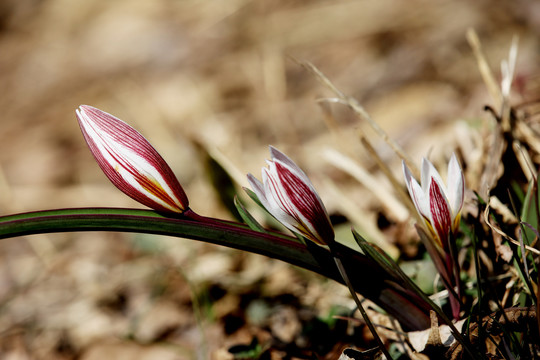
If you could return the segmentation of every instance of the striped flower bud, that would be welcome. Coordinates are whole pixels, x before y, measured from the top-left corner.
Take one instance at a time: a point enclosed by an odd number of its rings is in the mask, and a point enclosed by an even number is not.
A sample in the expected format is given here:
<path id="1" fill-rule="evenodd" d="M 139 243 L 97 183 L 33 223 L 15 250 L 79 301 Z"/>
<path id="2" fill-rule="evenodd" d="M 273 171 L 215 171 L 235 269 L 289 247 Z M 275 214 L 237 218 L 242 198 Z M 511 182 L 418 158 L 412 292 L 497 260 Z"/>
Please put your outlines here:
<path id="1" fill-rule="evenodd" d="M 145 138 L 133 128 L 117 118 L 99 109 L 86 105 L 81 105 L 76 111 L 77 118 L 84 137 L 92 153 L 102 170 L 111 182 L 124 193 L 140 203 L 158 211 L 181 213 L 188 209 L 188 199 L 180 184 L 172 171 L 165 161 Z"/>
<path id="2" fill-rule="evenodd" d="M 314 242 L 323 245 L 327 245 L 334 241 L 334 232 L 327 212 L 319 196 L 305 173 L 288 157 L 273 147 L 270 147 L 271 160 L 267 161 L 268 168 L 262 168 L 262 182 L 249 173 L 248 180 L 253 190 L 267 211 L 290 230 L 301 235 Z"/>

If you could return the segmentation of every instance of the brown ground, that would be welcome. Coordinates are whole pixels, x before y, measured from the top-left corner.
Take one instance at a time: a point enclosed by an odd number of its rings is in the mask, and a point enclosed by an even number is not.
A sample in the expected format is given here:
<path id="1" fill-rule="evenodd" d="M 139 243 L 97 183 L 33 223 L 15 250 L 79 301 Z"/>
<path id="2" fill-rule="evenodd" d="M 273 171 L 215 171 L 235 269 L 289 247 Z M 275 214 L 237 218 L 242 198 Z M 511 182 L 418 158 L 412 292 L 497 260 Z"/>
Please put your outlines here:
<path id="1" fill-rule="evenodd" d="M 93 105 L 124 119 L 147 137 L 174 169 L 197 212 L 210 216 L 232 218 L 210 182 L 206 165 L 210 153 L 243 186 L 247 185 L 243 174 L 251 172 L 258 176 L 270 143 L 291 155 L 310 175 L 332 214 L 343 214 L 376 239 L 393 242 L 395 238 L 372 229 L 376 213 L 384 212 L 391 221 L 405 221 L 402 210 L 384 208 L 373 193 L 331 164 L 330 148 L 348 154 L 373 172 L 373 164 L 358 141 L 358 129 L 370 130 L 342 105 L 331 104 L 332 121 L 315 100 L 334 96 L 291 58 L 313 62 L 344 92 L 358 99 L 376 121 L 418 161 L 430 151 L 435 160 L 475 141 L 473 136 L 462 136 L 469 126 L 490 118 L 481 108 L 491 102 L 466 39 L 467 28 L 476 29 L 489 63 L 498 77 L 500 60 L 506 57 L 513 35 L 520 36 L 515 101 L 534 86 L 539 70 L 540 4 L 533 1 L 394 1 L 253 1 L 3 0 L 0 4 L 0 210 L 2 214 L 53 208 L 98 206 L 141 207 L 110 185 L 87 150 L 73 113 L 80 104 Z M 301 357 L 315 350 L 321 357 L 347 343 L 346 331 L 337 326 L 325 345 L 312 333 L 298 335 L 317 316 L 324 318 L 341 306 L 353 307 L 344 287 L 269 259 L 181 239 L 111 233 L 47 234 L 0 241 L 0 357 L 4 359 L 228 359 L 227 347 L 250 342 L 254 337 L 283 351 L 272 355 L 278 358 L 287 353 Z M 399 162 L 382 140 L 371 138 L 392 169 L 399 175 Z"/>

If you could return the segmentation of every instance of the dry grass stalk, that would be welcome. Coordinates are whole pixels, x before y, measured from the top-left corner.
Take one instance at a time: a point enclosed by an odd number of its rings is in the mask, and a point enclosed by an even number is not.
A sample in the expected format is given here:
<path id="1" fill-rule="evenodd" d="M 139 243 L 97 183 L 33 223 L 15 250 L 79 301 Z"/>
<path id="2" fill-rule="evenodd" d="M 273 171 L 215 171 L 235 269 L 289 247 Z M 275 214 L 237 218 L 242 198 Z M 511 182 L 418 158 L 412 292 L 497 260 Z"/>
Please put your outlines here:
<path id="1" fill-rule="evenodd" d="M 398 195 L 401 201 L 408 209 L 410 214 L 414 214 L 419 224 L 423 224 L 423 220 L 418 213 L 408 194 L 397 180 L 388 166 L 379 155 L 364 135 L 360 132 L 359 134 L 361 143 L 368 152 L 371 157 L 371 159 L 375 161 L 381 170 L 386 176 L 392 185 L 394 189 Z"/>
<path id="2" fill-rule="evenodd" d="M 367 122 L 372 128 L 392 149 L 407 165 L 414 175 L 418 178 L 420 177 L 420 172 L 418 168 L 402 147 L 389 137 L 387 133 L 374 121 L 366 110 L 360 105 L 356 99 L 346 95 L 340 90 L 315 66 L 308 62 L 304 62 L 293 60 L 312 73 L 321 83 L 332 91 L 337 97 L 337 99 L 322 99 L 320 103 L 331 101 L 342 103 L 350 107 L 356 115 Z M 393 186 L 402 202 L 408 209 L 410 214 L 414 214 L 417 219 L 418 223 L 423 224 L 422 220 L 418 214 L 408 195 L 386 164 L 380 157 L 371 143 L 365 136 L 363 132 L 359 129 L 359 135 L 361 143 L 369 154 L 371 158 L 375 161 L 381 170 Z M 335 123 L 332 117 L 329 126 L 337 135 Z"/>
<path id="3" fill-rule="evenodd" d="M 325 181 L 325 186 L 332 194 L 331 196 L 335 198 L 340 207 L 340 209 L 347 217 L 350 221 L 358 226 L 358 230 L 371 242 L 372 242 L 381 248 L 393 258 L 395 259 L 399 256 L 400 252 L 395 246 L 387 241 L 384 235 L 374 222 L 371 217 L 365 215 L 365 211 L 362 211 L 356 203 L 349 196 L 339 189 L 337 185 L 330 181 Z"/>
<path id="4" fill-rule="evenodd" d="M 350 107 L 356 115 L 367 122 L 372 128 L 392 149 L 401 159 L 405 161 L 415 176 L 419 176 L 420 172 L 413 162 L 403 149 L 403 148 L 387 135 L 385 131 L 374 121 L 366 110 L 360 105 L 356 99 L 346 95 L 333 84 L 319 69 L 309 62 L 303 62 L 294 60 L 317 77 L 319 81 L 333 92 L 337 97 L 337 101 Z"/>
<path id="5" fill-rule="evenodd" d="M 490 214 L 491 205 L 492 197 L 488 202 L 484 211 L 484 220 L 489 227 L 495 232 L 514 244 L 519 247 L 521 247 L 521 245 L 519 241 L 513 238 L 506 233 L 501 230 L 490 222 L 489 218 Z M 540 251 L 528 245 L 524 245 L 524 248 L 529 251 L 537 255 L 540 255 Z"/>
<path id="6" fill-rule="evenodd" d="M 351 176 L 358 181 L 365 187 L 371 190 L 374 195 L 394 218 L 400 221 L 404 221 L 408 216 L 409 211 L 393 196 L 387 187 L 373 176 L 357 162 L 351 158 L 333 149 L 327 149 L 323 155 L 327 159 L 328 163 L 338 168 Z"/>
<path id="7" fill-rule="evenodd" d="M 481 43 L 477 34 L 474 29 L 468 29 L 466 36 L 469 43 L 473 51 L 474 56 L 475 56 L 480 73 L 494 103 L 496 109 L 500 109 L 502 105 L 503 97 L 499 86 L 489 66 L 485 56 L 482 50 Z"/>

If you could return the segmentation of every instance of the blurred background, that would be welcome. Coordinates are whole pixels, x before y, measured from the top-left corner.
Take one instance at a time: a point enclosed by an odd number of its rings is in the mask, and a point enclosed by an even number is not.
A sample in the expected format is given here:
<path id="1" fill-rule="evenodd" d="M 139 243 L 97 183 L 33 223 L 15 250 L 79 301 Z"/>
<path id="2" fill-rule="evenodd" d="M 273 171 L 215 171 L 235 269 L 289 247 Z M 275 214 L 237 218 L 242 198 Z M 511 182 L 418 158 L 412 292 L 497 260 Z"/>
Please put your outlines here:
<path id="1" fill-rule="evenodd" d="M 457 148 L 474 150 L 475 136 L 467 130 L 491 121 L 483 107 L 492 103 L 465 35 L 470 27 L 477 32 L 489 65 L 500 80 L 500 60 L 507 58 L 513 35 L 520 37 L 514 94 L 516 102 L 530 99 L 537 87 L 540 28 L 540 3 L 526 0 L 510 1 L 381 1 L 143 0 L 1 0 L 0 9 L 0 213 L 5 214 L 52 208 L 105 206 L 141 207 L 109 184 L 86 147 L 74 115 L 80 103 L 95 106 L 117 116 L 138 129 L 167 160 L 187 192 L 193 210 L 205 215 L 230 219 L 230 188 L 240 193 L 248 171 L 259 177 L 270 143 L 289 155 L 308 173 L 345 238 L 351 223 L 404 256 L 415 257 L 414 235 L 405 209 L 394 207 L 384 194 L 394 194 L 359 141 L 359 131 L 365 134 L 398 177 L 401 163 L 387 145 L 344 105 L 317 100 L 336 97 L 297 61 L 313 62 L 343 93 L 355 97 L 381 126 L 419 165 L 422 155 L 441 160 Z M 277 261 L 183 239 L 116 233 L 46 234 L 0 241 L 0 355 L 6 359 L 232 359 L 229 347 L 256 341 L 275 350 L 272 359 L 287 354 L 307 359 L 309 353 L 332 359 L 341 346 L 351 341 L 345 326 L 328 334 L 341 334 L 324 345 L 305 329 L 314 320 L 333 330 L 331 316 L 341 308 L 353 308 L 345 288 Z M 342 155 L 354 160 L 354 166 L 338 160 Z M 351 174 L 356 165 L 366 174 Z"/>

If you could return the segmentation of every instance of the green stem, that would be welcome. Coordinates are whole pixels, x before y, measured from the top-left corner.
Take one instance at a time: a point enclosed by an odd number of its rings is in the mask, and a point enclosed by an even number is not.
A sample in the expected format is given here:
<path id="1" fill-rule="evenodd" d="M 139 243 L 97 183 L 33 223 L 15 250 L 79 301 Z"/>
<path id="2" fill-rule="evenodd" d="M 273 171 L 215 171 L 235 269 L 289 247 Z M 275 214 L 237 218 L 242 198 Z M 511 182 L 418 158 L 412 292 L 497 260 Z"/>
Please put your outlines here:
<path id="1" fill-rule="evenodd" d="M 243 224 L 202 217 L 193 213 L 185 215 L 177 215 L 173 218 L 148 210 L 109 208 L 81 208 L 38 211 L 0 217 L 0 239 L 43 233 L 86 231 L 114 231 L 157 234 L 194 239 L 268 256 L 314 272 L 339 282 L 344 282 L 332 255 L 327 249 L 310 243 L 302 244 L 296 238 L 272 231 L 262 233 L 251 230 Z M 415 299 L 409 298 L 400 290 L 399 282 L 374 262 L 363 255 L 337 242 L 335 247 L 348 273 L 369 274 L 369 276 L 356 276 L 352 279 L 352 286 L 356 291 L 377 304 L 397 318 L 404 327 L 410 330 L 420 330 L 429 327 L 429 307 Z"/>

